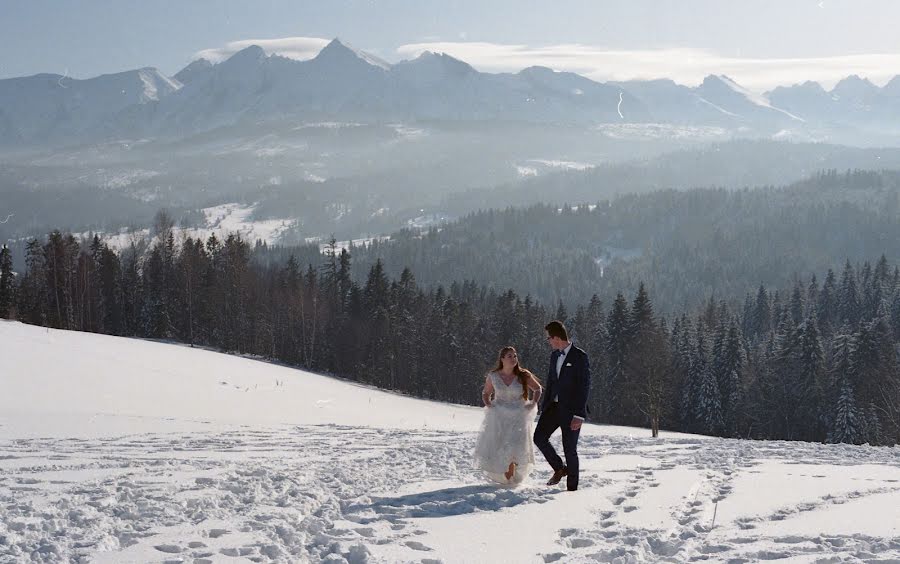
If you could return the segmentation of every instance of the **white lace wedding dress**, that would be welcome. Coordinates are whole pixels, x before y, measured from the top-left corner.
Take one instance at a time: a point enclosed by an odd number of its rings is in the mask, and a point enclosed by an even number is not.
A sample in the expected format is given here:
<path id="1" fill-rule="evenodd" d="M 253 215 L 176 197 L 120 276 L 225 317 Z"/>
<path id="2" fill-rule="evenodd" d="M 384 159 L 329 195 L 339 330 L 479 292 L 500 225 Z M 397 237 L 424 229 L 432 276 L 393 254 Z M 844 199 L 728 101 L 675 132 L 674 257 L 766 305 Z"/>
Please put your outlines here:
<path id="1" fill-rule="evenodd" d="M 515 485 L 522 482 L 532 470 L 534 463 L 533 434 L 532 430 L 536 407 L 532 402 L 526 402 L 523 398 L 523 388 L 517 377 L 508 387 L 495 371 L 489 374 L 494 390 L 494 396 L 491 407 L 484 407 L 485 414 L 483 422 L 476 444 L 474 455 L 475 467 L 483 471 L 488 478 L 499 483 Z M 511 480 L 507 480 L 504 474 L 508 469 L 510 461 L 517 464 L 515 473 Z"/>

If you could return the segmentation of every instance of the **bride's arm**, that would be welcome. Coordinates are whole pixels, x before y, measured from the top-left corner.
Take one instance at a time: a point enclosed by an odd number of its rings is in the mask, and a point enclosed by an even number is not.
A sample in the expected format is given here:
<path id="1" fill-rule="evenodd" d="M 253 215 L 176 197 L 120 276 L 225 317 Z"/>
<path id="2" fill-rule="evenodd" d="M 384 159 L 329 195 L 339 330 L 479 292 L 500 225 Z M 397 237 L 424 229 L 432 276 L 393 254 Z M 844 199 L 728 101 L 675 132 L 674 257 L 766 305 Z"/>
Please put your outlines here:
<path id="1" fill-rule="evenodd" d="M 532 373 L 530 379 L 528 386 L 532 391 L 532 400 L 534 404 L 538 405 L 542 394 L 542 387 L 540 383 Z"/>
<path id="2" fill-rule="evenodd" d="M 491 407 L 491 398 L 494 392 L 494 389 L 491 381 L 490 374 L 487 374 L 485 384 L 482 395 L 482 399 L 486 407 Z"/>

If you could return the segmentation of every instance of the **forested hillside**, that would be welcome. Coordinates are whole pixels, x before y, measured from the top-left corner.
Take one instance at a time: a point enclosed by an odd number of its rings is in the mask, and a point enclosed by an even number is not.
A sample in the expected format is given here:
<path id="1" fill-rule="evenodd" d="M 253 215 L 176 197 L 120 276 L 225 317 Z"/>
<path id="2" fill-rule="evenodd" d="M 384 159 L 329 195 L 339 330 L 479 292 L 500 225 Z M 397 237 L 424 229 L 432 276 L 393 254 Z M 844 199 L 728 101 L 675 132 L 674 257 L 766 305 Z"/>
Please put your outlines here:
<path id="1" fill-rule="evenodd" d="M 279 265 L 255 259 L 267 254 L 234 237 L 177 243 L 170 229 L 162 231 L 145 253 L 134 247 L 116 253 L 97 238 L 85 244 L 59 231 L 28 244 L 25 273 L 13 274 L 9 249 L 0 250 L 0 315 L 51 327 L 177 341 L 268 358 L 423 397 L 462 403 L 477 403 L 484 376 L 503 344 L 518 347 L 523 364 L 543 376 L 549 355 L 541 329 L 550 318 L 563 319 L 592 360 L 591 420 L 730 436 L 880 444 L 900 442 L 900 370 L 896 351 L 900 335 L 900 270 L 883 256 L 858 268 L 848 261 L 841 270 L 822 272 L 788 286 L 761 286 L 737 309 L 707 293 L 704 307 L 681 308 L 664 317 L 653 308 L 654 295 L 638 279 L 609 301 L 596 297 L 552 307 L 512 289 L 495 290 L 476 282 L 455 281 L 433 286 L 421 285 L 409 268 L 392 278 L 377 260 L 364 277 L 354 277 L 351 253 L 334 249 L 304 265 L 292 257 Z M 695 194 L 697 205 L 706 200 Z"/>
<path id="2" fill-rule="evenodd" d="M 699 307 L 710 295 L 736 306 L 761 284 L 775 288 L 788 288 L 797 279 L 842 268 L 848 258 L 855 266 L 885 254 L 892 263 L 900 258 L 900 176 L 897 172 L 829 171 L 784 188 L 667 190 L 594 202 L 577 202 L 562 208 L 545 204 L 474 213 L 456 222 L 422 233 L 411 229 L 394 235 L 389 241 L 354 250 L 355 274 L 362 277 L 377 259 L 395 277 L 408 265 L 425 287 L 454 280 L 472 280 L 501 292 L 508 287 L 552 305 L 584 303 L 595 293 L 609 303 L 618 292 L 633 292 L 639 281 L 644 281 L 661 311 L 670 314 Z M 262 255 L 281 261 L 299 249 L 272 249 Z"/>

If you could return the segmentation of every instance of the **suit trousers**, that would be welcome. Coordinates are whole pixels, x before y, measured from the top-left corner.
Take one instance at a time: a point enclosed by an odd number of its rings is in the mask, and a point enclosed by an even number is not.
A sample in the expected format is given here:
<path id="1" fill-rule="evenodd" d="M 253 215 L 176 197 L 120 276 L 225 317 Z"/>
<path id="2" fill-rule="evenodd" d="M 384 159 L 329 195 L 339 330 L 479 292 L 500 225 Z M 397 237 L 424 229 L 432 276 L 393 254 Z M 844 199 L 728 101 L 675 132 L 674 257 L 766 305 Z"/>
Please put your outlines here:
<path id="1" fill-rule="evenodd" d="M 574 431 L 570 428 L 570 421 L 560 421 L 560 409 L 557 402 L 551 402 L 542 413 L 538 421 L 534 436 L 534 442 L 555 472 L 566 466 L 567 470 L 567 489 L 571 491 L 577 490 L 579 479 L 579 461 L 577 451 L 577 446 L 580 430 Z M 557 428 L 561 429 L 565 460 L 565 464 L 548 440 Z"/>

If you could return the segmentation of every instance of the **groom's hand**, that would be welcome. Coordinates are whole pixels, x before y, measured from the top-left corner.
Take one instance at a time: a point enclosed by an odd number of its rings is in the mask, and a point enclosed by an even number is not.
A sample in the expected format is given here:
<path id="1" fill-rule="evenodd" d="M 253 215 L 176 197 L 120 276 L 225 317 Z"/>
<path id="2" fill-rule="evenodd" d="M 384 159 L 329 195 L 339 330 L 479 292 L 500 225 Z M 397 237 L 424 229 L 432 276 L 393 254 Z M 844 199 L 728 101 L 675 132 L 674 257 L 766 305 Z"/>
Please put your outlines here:
<path id="1" fill-rule="evenodd" d="M 573 418 L 570 424 L 570 429 L 573 431 L 578 431 L 582 426 L 582 420 L 577 418 Z"/>

